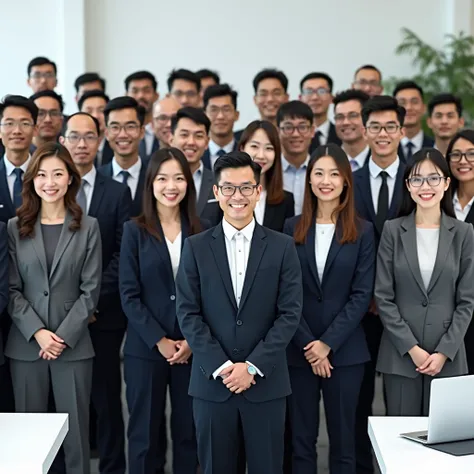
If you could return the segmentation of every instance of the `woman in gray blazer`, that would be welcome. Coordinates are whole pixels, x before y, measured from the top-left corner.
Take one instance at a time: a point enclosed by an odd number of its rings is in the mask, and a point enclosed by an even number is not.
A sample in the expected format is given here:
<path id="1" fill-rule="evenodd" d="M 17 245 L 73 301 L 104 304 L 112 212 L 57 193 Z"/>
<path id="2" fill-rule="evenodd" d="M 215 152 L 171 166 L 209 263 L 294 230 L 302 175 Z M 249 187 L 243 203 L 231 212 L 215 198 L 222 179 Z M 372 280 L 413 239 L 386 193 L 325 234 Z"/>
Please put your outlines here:
<path id="1" fill-rule="evenodd" d="M 385 223 L 378 251 L 375 291 L 375 297 L 384 329 L 376 369 L 384 375 L 387 404 L 387 414 L 391 416 L 428 416 L 430 385 L 433 377 L 459 376 L 467 373 L 467 365 L 464 338 L 474 310 L 474 235 L 472 226 L 456 219 L 452 203 L 448 165 L 440 152 L 435 149 L 424 148 L 413 156 L 413 163 L 406 168 L 404 194 L 399 218 Z"/>
<path id="2" fill-rule="evenodd" d="M 98 222 L 93 218 L 84 216 L 75 199 L 81 185 L 81 179 L 66 148 L 56 143 L 49 143 L 37 148 L 23 179 L 22 206 L 17 209 L 17 216 L 8 222 L 10 263 L 9 274 L 9 312 L 13 323 L 8 338 L 5 353 L 11 360 L 12 379 L 17 412 L 47 412 L 49 391 L 51 385 L 57 411 L 69 413 L 69 431 L 64 442 L 66 469 L 67 474 L 86 474 L 90 472 L 88 429 L 93 350 L 87 324 L 98 302 L 101 273 L 101 245 Z"/>

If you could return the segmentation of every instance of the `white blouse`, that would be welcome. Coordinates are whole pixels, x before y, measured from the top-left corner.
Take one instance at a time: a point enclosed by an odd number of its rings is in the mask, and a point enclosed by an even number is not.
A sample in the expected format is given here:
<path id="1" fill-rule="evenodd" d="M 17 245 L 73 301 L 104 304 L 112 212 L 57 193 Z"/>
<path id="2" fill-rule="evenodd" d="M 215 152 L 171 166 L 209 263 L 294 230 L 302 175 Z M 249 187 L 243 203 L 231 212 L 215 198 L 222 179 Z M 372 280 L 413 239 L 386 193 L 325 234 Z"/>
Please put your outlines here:
<path id="1" fill-rule="evenodd" d="M 165 239 L 168 249 L 170 257 L 173 273 L 175 279 L 179 267 L 181 250 L 182 233 L 180 232 L 175 239 L 173 243 L 165 237 Z"/>
<path id="2" fill-rule="evenodd" d="M 254 211 L 255 218 L 258 224 L 263 225 L 264 217 L 265 213 L 266 201 L 267 194 L 266 190 L 262 190 L 260 194 L 260 199 L 256 204 Z"/>
<path id="3" fill-rule="evenodd" d="M 420 228 L 416 228 L 417 251 L 420 271 L 426 291 L 428 289 L 435 263 L 438 249 L 439 235 L 439 228 L 431 229 Z"/>
<path id="4" fill-rule="evenodd" d="M 334 234 L 335 230 L 335 224 L 316 224 L 315 252 L 316 264 L 317 269 L 320 281 L 321 283 L 327 258 Z"/>

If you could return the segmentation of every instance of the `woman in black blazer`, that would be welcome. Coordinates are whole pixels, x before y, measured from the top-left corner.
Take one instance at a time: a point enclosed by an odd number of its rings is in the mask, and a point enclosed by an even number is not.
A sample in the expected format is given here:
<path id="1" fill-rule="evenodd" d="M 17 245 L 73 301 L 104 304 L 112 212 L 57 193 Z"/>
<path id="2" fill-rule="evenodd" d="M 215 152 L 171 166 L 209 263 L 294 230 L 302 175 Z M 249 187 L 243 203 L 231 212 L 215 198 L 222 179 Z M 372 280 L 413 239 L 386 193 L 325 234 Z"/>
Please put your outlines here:
<path id="1" fill-rule="evenodd" d="M 294 202 L 293 195 L 283 190 L 283 176 L 281 160 L 281 147 L 277 130 L 270 122 L 257 120 L 250 123 L 243 132 L 238 145 L 239 150 L 247 153 L 262 167 L 260 182 L 262 189 L 260 200 L 257 204 L 255 211 L 255 216 L 258 223 L 271 229 L 281 232 L 286 219 L 294 216 Z"/>
<path id="2" fill-rule="evenodd" d="M 184 154 L 176 148 L 163 148 L 152 155 L 146 174 L 141 215 L 125 224 L 123 234 L 120 259 L 119 280 L 122 306 L 129 323 L 124 349 L 124 375 L 126 386 L 126 397 L 130 415 L 128 429 L 129 471 L 134 474 L 155 474 L 156 456 L 164 416 L 167 389 L 169 385 L 172 411 L 171 418 L 171 435 L 173 443 L 173 473 L 178 474 L 195 474 L 197 467 L 197 450 L 192 411 L 192 399 L 188 395 L 191 349 L 180 331 L 176 317 L 175 294 L 175 280 L 183 242 L 190 235 L 198 233 L 202 228 L 196 213 L 194 180 Z"/>
<path id="3" fill-rule="evenodd" d="M 457 218 L 474 226 L 474 130 L 470 129 L 466 129 L 457 133 L 453 138 L 448 146 L 446 157 L 452 175 L 451 180 L 451 186 L 453 193 L 453 206 Z M 469 374 L 474 374 L 474 325 L 472 319 L 464 338 Z"/>

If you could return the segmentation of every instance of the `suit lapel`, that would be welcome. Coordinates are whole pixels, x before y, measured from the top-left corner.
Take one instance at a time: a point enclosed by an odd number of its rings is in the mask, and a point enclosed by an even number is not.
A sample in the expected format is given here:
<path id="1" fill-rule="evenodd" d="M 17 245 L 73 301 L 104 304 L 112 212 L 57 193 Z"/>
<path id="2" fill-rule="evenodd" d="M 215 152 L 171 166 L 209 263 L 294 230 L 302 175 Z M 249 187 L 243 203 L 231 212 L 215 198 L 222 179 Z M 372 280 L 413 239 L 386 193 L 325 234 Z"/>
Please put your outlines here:
<path id="1" fill-rule="evenodd" d="M 197 215 L 201 215 L 206 205 L 209 198 L 210 191 L 212 187 L 213 183 L 213 177 L 211 172 L 205 168 L 203 168 L 202 173 L 202 178 L 200 191 L 199 196 L 197 202 Z"/>
<path id="2" fill-rule="evenodd" d="M 214 228 L 212 236 L 213 239 L 210 244 L 215 260 L 225 288 L 230 300 L 235 310 L 237 310 L 237 306 L 233 288 L 225 243 L 225 237 L 222 226 L 222 222 Z"/>
<path id="3" fill-rule="evenodd" d="M 470 210 L 465 219 L 465 222 L 468 223 L 473 224 L 474 226 L 474 205 L 472 206 L 471 206 Z"/>
<path id="4" fill-rule="evenodd" d="M 44 244 L 42 233 L 41 224 L 41 219 L 39 215 L 38 216 L 35 225 L 34 236 L 31 240 L 32 245 L 36 253 L 44 272 L 45 279 L 49 280 Z"/>
<path id="5" fill-rule="evenodd" d="M 209 148 L 205 150 L 201 160 L 204 166 L 205 167 L 210 170 L 212 171 Z"/>
<path id="6" fill-rule="evenodd" d="M 403 179 L 406 168 L 404 164 L 400 161 L 396 177 L 392 198 L 388 215 L 388 219 L 392 219 L 396 217 L 398 213 L 399 209 L 404 182 Z"/>
<path id="7" fill-rule="evenodd" d="M 146 173 L 148 163 L 149 162 L 143 159 L 142 160 L 139 176 L 134 202 L 141 202 L 143 192 Z M 141 213 L 141 208 L 140 211 Z"/>
<path id="8" fill-rule="evenodd" d="M 91 202 L 89 209 L 88 215 L 95 217 L 97 217 L 98 212 L 100 204 L 102 200 L 104 192 L 104 186 L 105 178 L 99 173 L 97 173 L 93 189 L 92 197 Z"/>
<path id="9" fill-rule="evenodd" d="M 315 252 L 315 223 L 314 220 L 308 231 L 305 241 L 305 250 L 309 268 L 312 275 L 317 288 L 321 291 L 321 284 L 318 273 L 316 265 Z"/>
<path id="10" fill-rule="evenodd" d="M 280 205 L 274 205 L 266 203 L 264 213 L 263 224 L 265 227 L 272 228 L 272 224 L 273 224 L 276 218 L 278 211 L 278 206 Z"/>
<path id="11" fill-rule="evenodd" d="M 342 247 L 337 238 L 338 233 L 338 226 L 336 225 L 335 231 L 333 236 L 327 257 L 323 273 L 323 283 L 326 276 L 329 271 L 331 266 Z"/>
<path id="12" fill-rule="evenodd" d="M 73 217 L 67 211 L 60 236 L 55 252 L 51 268 L 50 277 L 53 275 L 64 252 L 75 233 L 69 229 L 69 224 Z"/>
<path id="13" fill-rule="evenodd" d="M 0 193 L 2 200 L 4 204 L 8 209 L 10 215 L 14 216 L 16 213 L 10 194 L 7 178 L 5 165 L 4 160 L 0 158 Z"/>
<path id="14" fill-rule="evenodd" d="M 360 193 L 365 204 L 371 222 L 375 222 L 376 218 L 372 197 L 371 187 L 370 182 L 370 173 L 369 166 L 364 166 L 361 172 L 358 180 L 358 184 L 360 188 Z"/>

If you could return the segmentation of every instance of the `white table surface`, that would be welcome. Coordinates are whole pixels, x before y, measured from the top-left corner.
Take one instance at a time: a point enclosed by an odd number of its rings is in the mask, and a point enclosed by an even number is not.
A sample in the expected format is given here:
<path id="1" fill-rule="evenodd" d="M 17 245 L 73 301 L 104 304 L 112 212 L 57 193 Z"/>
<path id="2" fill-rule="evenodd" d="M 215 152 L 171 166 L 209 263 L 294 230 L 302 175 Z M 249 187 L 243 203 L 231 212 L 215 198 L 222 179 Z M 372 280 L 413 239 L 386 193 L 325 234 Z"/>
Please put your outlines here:
<path id="1" fill-rule="evenodd" d="M 398 434 L 409 432 L 427 430 L 428 424 L 428 417 L 369 417 L 369 423 L 368 432 L 382 474 L 474 474 L 474 455 L 464 456 L 454 456 L 428 448 L 420 443 L 401 438 Z"/>
<path id="2" fill-rule="evenodd" d="M 0 413 L 0 474 L 47 474 L 52 463 L 68 431 L 68 414 L 46 414 Z"/>

